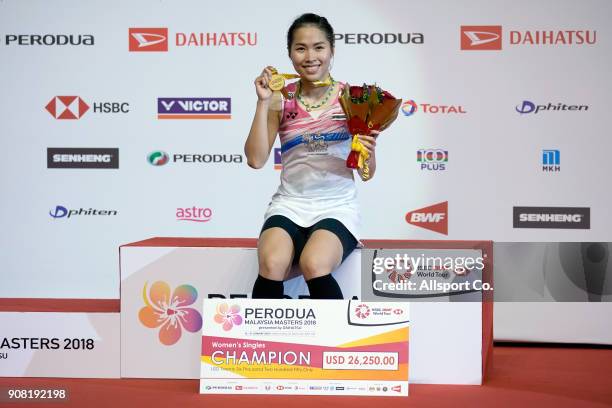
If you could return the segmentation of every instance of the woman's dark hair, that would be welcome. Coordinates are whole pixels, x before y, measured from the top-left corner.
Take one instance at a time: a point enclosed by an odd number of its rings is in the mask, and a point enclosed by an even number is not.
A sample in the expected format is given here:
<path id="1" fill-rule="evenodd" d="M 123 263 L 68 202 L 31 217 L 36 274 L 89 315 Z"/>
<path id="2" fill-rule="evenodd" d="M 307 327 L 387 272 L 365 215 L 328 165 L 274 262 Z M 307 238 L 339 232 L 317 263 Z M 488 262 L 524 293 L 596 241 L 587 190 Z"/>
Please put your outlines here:
<path id="1" fill-rule="evenodd" d="M 296 30 L 305 26 L 315 26 L 325 33 L 325 35 L 330 44 L 332 49 L 334 48 L 334 32 L 332 27 L 326 18 L 312 13 L 305 13 L 296 19 L 289 28 L 287 34 L 287 50 L 290 52 L 294 37 L 294 33 Z"/>

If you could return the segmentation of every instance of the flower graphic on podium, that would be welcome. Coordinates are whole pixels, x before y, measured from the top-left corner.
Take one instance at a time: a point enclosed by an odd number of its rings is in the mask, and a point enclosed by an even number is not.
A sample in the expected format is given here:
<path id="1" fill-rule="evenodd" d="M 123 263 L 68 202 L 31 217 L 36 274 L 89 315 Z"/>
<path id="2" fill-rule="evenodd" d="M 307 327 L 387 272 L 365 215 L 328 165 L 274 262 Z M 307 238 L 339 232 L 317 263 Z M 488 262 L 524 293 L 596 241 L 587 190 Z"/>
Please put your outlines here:
<path id="1" fill-rule="evenodd" d="M 194 308 L 188 306 L 193 304 L 198 296 L 197 291 L 192 285 L 182 285 L 177 287 L 171 295 L 171 288 L 166 282 L 160 281 L 156 281 L 151 286 L 147 295 L 147 286 L 148 282 L 145 283 L 142 294 L 145 305 L 139 312 L 139 320 L 145 327 L 152 328 L 159 328 L 159 339 L 161 343 L 168 346 L 173 345 L 178 342 L 181 337 L 183 329 L 193 333 L 198 332 L 202 326 L 202 318 L 199 312 Z"/>
<path id="2" fill-rule="evenodd" d="M 240 314 L 240 305 L 233 305 L 230 307 L 227 303 L 222 303 L 217 305 L 216 309 L 216 313 L 214 317 L 215 322 L 222 325 L 223 330 L 228 331 L 232 329 L 235 324 L 237 326 L 242 324 L 243 320 L 242 316 Z"/>
<path id="3" fill-rule="evenodd" d="M 355 313 L 357 317 L 363 319 L 367 318 L 370 314 L 370 308 L 365 304 L 359 304 L 355 309 Z"/>

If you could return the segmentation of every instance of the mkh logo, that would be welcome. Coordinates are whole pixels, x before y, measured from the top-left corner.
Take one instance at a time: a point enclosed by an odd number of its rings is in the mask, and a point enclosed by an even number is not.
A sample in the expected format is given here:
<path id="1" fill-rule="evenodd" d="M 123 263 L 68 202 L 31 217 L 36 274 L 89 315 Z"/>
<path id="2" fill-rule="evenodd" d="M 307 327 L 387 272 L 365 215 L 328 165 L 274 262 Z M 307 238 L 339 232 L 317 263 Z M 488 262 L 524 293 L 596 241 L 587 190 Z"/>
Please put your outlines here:
<path id="1" fill-rule="evenodd" d="M 410 224 L 436 232 L 446 235 L 448 235 L 448 202 L 446 201 L 426 207 L 407 213 L 405 219 Z"/>

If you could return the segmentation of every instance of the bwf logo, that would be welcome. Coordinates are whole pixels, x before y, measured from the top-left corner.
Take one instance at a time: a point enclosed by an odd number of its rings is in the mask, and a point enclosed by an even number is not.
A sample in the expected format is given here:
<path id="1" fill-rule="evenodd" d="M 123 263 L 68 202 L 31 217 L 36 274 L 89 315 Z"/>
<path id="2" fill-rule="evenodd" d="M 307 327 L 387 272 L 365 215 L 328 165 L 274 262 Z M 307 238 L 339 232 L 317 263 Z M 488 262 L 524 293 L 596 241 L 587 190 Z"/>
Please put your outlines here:
<path id="1" fill-rule="evenodd" d="M 129 28 L 129 52 L 168 52 L 168 28 Z"/>
<path id="2" fill-rule="evenodd" d="M 448 235 L 448 202 L 446 201 L 409 212 L 405 216 L 406 221 L 410 224 L 436 232 L 446 235 Z"/>

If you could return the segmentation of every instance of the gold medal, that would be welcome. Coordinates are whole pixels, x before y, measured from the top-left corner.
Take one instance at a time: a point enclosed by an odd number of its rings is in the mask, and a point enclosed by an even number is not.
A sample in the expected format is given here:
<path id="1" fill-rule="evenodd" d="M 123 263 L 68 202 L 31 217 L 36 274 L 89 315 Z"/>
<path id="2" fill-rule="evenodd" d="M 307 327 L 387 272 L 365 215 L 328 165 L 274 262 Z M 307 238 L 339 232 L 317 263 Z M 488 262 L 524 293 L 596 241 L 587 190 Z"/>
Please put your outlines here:
<path id="1" fill-rule="evenodd" d="M 289 79 L 293 79 L 300 78 L 300 76 L 296 74 L 280 74 L 275 68 L 271 68 L 272 74 L 270 81 L 268 83 L 268 87 L 273 91 L 281 91 L 285 86 L 285 80 Z"/>

